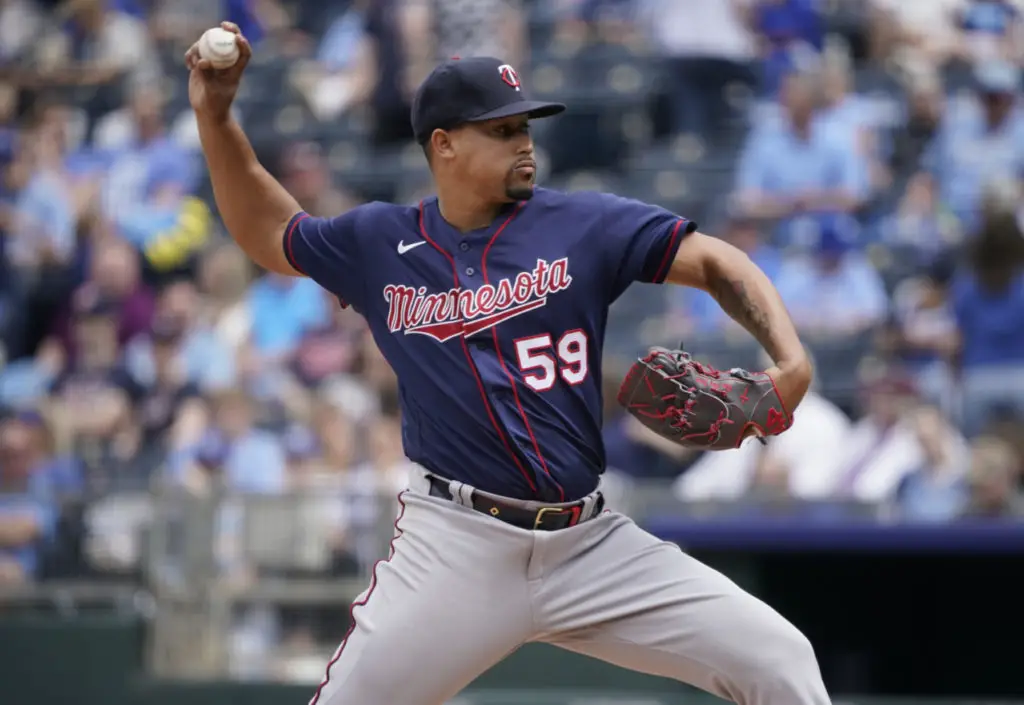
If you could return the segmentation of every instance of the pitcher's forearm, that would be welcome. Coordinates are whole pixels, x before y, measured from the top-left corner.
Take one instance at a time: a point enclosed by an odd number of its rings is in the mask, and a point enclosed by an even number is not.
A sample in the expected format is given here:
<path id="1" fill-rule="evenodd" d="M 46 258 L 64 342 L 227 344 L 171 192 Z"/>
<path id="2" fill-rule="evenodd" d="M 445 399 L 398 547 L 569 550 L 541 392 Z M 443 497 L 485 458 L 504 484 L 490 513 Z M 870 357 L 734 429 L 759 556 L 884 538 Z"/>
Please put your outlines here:
<path id="1" fill-rule="evenodd" d="M 231 119 L 221 121 L 198 115 L 199 135 L 209 171 L 215 199 L 222 221 L 234 240 L 256 263 L 268 270 L 284 274 L 296 274 L 295 270 L 289 265 L 283 253 L 282 240 L 287 223 L 301 208 L 297 202 L 277 180 L 260 164 L 248 139 L 236 121 Z"/>

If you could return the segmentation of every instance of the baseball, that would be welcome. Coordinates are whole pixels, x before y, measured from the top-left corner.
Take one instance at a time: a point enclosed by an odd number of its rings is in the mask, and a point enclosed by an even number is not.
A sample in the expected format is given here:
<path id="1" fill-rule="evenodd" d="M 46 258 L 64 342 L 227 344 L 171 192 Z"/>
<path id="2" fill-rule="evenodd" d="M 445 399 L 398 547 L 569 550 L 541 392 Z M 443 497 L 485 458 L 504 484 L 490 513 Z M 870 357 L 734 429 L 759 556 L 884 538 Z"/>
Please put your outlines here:
<path id="1" fill-rule="evenodd" d="M 214 69 L 228 69 L 237 62 L 240 53 L 235 34 L 221 28 L 217 27 L 209 29 L 203 33 L 198 44 L 200 58 L 209 60 Z"/>

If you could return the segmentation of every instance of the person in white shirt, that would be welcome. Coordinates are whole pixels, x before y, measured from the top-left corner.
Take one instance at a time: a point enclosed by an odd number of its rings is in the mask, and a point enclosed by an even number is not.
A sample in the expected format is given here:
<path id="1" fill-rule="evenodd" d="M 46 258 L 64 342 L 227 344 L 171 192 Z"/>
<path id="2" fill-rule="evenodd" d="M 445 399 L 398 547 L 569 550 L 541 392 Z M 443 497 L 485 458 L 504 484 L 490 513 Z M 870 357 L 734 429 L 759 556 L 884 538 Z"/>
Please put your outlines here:
<path id="1" fill-rule="evenodd" d="M 891 500 L 900 484 L 906 476 L 929 461 L 918 431 L 917 414 L 923 403 L 911 378 L 902 372 L 890 371 L 878 378 L 869 381 L 865 390 L 867 395 L 865 415 L 857 421 L 830 458 L 831 462 L 823 470 L 831 479 L 830 496 L 835 499 L 852 500 L 867 503 L 878 503 Z M 958 445 L 964 442 L 953 437 L 955 432 L 950 425 L 948 433 L 951 441 Z"/>

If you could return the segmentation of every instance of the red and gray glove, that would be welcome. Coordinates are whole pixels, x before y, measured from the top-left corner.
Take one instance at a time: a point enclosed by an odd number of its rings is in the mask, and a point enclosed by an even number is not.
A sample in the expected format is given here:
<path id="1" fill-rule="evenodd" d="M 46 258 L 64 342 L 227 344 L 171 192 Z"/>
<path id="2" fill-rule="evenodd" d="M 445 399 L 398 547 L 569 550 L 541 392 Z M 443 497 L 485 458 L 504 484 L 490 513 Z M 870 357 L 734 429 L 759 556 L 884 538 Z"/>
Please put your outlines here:
<path id="1" fill-rule="evenodd" d="M 647 356 L 636 361 L 624 379 L 617 397 L 620 404 L 649 429 L 684 446 L 707 450 L 722 450 L 738 447 L 753 429 L 760 438 L 779 435 L 791 426 L 792 418 L 786 409 L 770 376 L 738 368 L 720 371 L 693 359 L 686 351 L 654 348 Z"/>

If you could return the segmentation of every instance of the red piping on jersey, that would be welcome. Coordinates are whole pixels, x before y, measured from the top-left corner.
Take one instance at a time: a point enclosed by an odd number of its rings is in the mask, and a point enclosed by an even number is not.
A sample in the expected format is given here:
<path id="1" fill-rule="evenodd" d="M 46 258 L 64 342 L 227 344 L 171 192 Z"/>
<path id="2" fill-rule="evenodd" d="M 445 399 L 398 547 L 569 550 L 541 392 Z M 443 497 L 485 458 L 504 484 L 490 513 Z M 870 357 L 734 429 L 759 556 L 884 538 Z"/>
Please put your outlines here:
<path id="1" fill-rule="evenodd" d="M 537 486 L 530 474 L 523 466 L 513 450 L 495 417 L 478 371 L 473 361 L 464 336 L 460 336 L 460 342 L 469 367 L 476 383 L 491 423 L 513 461 L 522 474 L 533 492 L 537 494 Z M 457 268 L 453 257 L 429 236 L 425 227 L 424 215 L 425 211 L 422 200 L 420 203 L 419 222 L 420 231 L 425 240 L 444 256 L 451 264 L 455 287 L 460 287 Z M 514 216 L 515 211 L 501 227 L 503 228 Z"/>
<path id="2" fill-rule="evenodd" d="M 284 238 L 284 246 L 286 259 L 291 266 L 300 274 L 305 277 L 310 276 L 300 268 L 295 257 L 292 244 L 294 234 L 300 222 L 310 217 L 308 213 L 300 212 L 294 216 Z M 343 309 L 348 308 L 349 304 L 342 298 L 338 297 L 339 304 Z"/>
<path id="3" fill-rule="evenodd" d="M 350 625 L 338 648 L 326 666 L 325 676 L 318 686 L 309 705 L 316 705 L 323 690 L 330 681 L 331 670 L 339 660 L 356 626 L 355 617 L 355 609 L 366 605 L 377 585 L 377 572 L 380 565 L 391 561 L 395 554 L 395 542 L 405 533 L 398 525 L 404 515 L 406 507 L 403 497 L 408 490 L 404 490 L 398 494 L 397 499 L 400 506 L 400 510 L 394 522 L 394 534 L 389 546 L 389 554 L 387 558 L 376 561 L 371 571 L 371 578 L 369 587 L 363 598 L 352 603 L 350 607 Z"/>
<path id="4" fill-rule="evenodd" d="M 666 249 L 663 259 L 654 278 L 654 282 L 661 282 L 667 274 L 667 271 L 671 264 L 671 256 L 675 249 L 675 244 L 678 238 L 680 228 L 684 222 L 681 218 L 677 222 L 671 236 L 669 244 Z"/>
<path id="5" fill-rule="evenodd" d="M 302 275 L 306 276 L 306 274 L 299 266 L 294 256 L 292 243 L 293 237 L 299 223 L 303 220 L 310 217 L 306 212 L 293 219 L 291 225 L 288 230 L 285 239 L 285 245 L 287 254 L 287 258 L 291 266 Z"/>
<path id="6" fill-rule="evenodd" d="M 499 363 L 508 378 L 512 388 L 513 396 L 521 418 L 524 424 L 545 474 L 554 481 L 560 496 L 560 501 L 565 502 L 565 495 L 564 488 L 552 477 L 530 424 L 528 420 L 520 400 L 515 379 L 506 365 L 501 352 L 496 328 L 492 326 L 491 330 Z M 505 228 L 519 212 L 521 205 L 521 201 L 502 225 L 497 229 L 484 249 L 481 264 L 482 275 L 485 283 L 489 285 L 486 262 L 488 253 L 491 247 Z"/>

